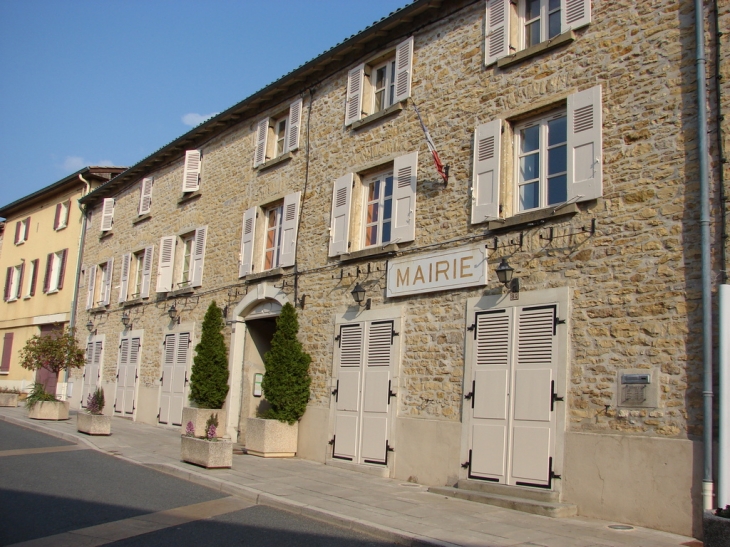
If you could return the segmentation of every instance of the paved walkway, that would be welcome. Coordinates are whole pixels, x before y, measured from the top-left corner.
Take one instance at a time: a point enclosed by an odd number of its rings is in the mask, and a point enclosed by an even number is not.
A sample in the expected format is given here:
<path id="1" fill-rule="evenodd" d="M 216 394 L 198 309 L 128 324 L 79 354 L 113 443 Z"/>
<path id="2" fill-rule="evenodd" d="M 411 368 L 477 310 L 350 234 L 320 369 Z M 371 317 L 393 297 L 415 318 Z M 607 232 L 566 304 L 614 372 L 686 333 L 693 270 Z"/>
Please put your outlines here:
<path id="1" fill-rule="evenodd" d="M 654 547 L 684 546 L 699 547 L 702 543 L 690 538 L 638 527 L 628 531 L 609 530 L 608 525 L 615 523 L 580 517 L 555 519 L 445 497 L 427 492 L 425 487 L 382 478 L 299 459 L 266 459 L 234 453 L 232 470 L 207 470 L 180 461 L 180 432 L 114 417 L 111 437 L 91 437 L 77 432 L 75 415 L 69 421 L 52 422 L 29 420 L 25 408 L 0 408 L 0 419 L 70 440 L 136 463 L 148 466 L 256 503 L 278 508 L 374 535 L 404 545 L 421 545 L 486 547 L 517 546 L 576 547 L 616 547 L 631 546 Z"/>

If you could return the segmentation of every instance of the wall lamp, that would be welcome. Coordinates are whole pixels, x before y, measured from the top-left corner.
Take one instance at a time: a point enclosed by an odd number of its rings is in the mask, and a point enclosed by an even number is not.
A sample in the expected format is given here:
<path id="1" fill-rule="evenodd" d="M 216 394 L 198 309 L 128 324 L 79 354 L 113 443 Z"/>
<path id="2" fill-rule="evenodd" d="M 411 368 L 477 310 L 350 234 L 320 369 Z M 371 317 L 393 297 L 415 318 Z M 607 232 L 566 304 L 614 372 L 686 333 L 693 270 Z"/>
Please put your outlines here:
<path id="1" fill-rule="evenodd" d="M 131 326 L 131 321 L 129 312 L 125 311 L 122 315 L 121 318 L 121 322 L 123 325 L 125 329 Z"/>
<path id="2" fill-rule="evenodd" d="M 94 329 L 94 324 L 91 318 L 90 317 L 87 323 L 86 322 L 86 327 L 89 332 L 90 333 L 94 332 L 95 328 Z"/>
<path id="3" fill-rule="evenodd" d="M 519 278 L 513 278 L 514 269 L 510 266 L 505 258 L 502 258 L 500 263 L 495 270 L 499 281 L 501 283 L 508 289 L 511 295 L 511 299 L 517 299 L 520 290 L 519 283 Z"/>
<path id="4" fill-rule="evenodd" d="M 366 310 L 371 310 L 371 298 L 367 298 L 365 301 L 365 297 L 366 292 L 364 288 L 358 283 L 357 283 L 351 293 L 356 303 L 360 306 L 364 306 Z M 364 305 L 363 300 L 365 303 Z"/>
<path id="5" fill-rule="evenodd" d="M 180 322 L 180 318 L 179 313 L 176 307 L 175 303 L 173 303 L 170 308 L 169 308 L 167 313 L 171 320 L 172 321 L 177 323 L 178 325 Z"/>

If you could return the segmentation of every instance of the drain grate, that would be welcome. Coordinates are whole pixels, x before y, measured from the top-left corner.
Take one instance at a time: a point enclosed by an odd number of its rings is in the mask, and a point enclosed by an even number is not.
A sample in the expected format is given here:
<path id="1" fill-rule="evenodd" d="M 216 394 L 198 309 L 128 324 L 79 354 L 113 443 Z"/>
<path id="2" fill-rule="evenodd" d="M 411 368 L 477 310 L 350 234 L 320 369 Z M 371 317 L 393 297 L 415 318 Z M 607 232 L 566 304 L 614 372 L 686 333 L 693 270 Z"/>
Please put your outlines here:
<path id="1" fill-rule="evenodd" d="M 616 530 L 625 531 L 633 530 L 635 528 L 634 527 L 626 525 L 619 525 L 615 524 L 617 525 L 608 525 L 608 528 Z"/>

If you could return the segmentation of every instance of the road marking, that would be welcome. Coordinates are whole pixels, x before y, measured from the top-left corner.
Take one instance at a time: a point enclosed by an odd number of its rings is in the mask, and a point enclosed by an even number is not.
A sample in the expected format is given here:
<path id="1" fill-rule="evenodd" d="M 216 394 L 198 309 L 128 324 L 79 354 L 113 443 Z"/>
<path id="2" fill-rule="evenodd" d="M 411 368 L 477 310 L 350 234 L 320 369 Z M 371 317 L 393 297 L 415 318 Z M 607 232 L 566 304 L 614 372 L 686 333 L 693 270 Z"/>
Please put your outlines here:
<path id="1" fill-rule="evenodd" d="M 90 448 L 80 445 L 64 445 L 62 446 L 48 447 L 24 449 L 18 449 L 4 450 L 0 451 L 0 457 L 13 456 L 18 456 L 34 454 L 40 454 L 60 452 L 83 450 L 87 450 Z"/>
<path id="2" fill-rule="evenodd" d="M 7 547 L 96 547 L 148 533 L 196 521 L 234 512 L 254 506 L 256 504 L 234 497 L 223 498 L 116 521 L 14 544 Z"/>

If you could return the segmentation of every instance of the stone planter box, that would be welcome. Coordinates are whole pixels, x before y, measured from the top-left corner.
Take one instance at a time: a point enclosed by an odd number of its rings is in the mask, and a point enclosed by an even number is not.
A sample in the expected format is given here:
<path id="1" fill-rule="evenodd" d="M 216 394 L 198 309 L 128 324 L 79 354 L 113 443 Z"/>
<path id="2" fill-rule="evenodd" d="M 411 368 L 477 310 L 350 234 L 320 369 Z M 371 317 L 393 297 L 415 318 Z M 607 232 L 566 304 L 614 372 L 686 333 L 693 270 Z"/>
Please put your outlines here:
<path id="1" fill-rule="evenodd" d="M 298 429 L 298 423 L 291 425 L 275 420 L 270 420 L 258 418 L 247 418 L 246 449 L 248 454 L 263 457 L 294 457 L 297 451 Z"/>
<path id="2" fill-rule="evenodd" d="M 82 412 L 77 413 L 77 431 L 92 435 L 111 435 L 111 416 L 99 415 Z"/>
<path id="3" fill-rule="evenodd" d="M 0 407 L 18 407 L 19 394 L 15 393 L 0 393 Z"/>
<path id="4" fill-rule="evenodd" d="M 220 409 L 207 409 L 188 407 L 184 407 L 182 417 L 181 434 L 186 435 L 187 422 L 192 422 L 195 429 L 195 437 L 206 437 L 205 425 L 208 419 L 212 414 L 216 414 L 218 419 L 219 424 L 216 431 L 216 438 L 222 438 L 226 433 L 226 410 Z"/>
<path id="5" fill-rule="evenodd" d="M 28 417 L 31 419 L 42 420 L 65 420 L 69 419 L 69 402 L 65 401 L 45 401 L 39 402 L 29 409 Z"/>
<path id="6" fill-rule="evenodd" d="M 181 438 L 181 459 L 186 462 L 201 466 L 207 468 L 232 468 L 232 457 L 233 443 L 229 440 L 222 440 L 210 441 L 193 437 L 188 437 L 183 435 Z"/>
<path id="7" fill-rule="evenodd" d="M 730 543 L 730 519 L 721 517 L 715 516 L 712 511 L 705 511 L 703 514 L 703 543 L 704 547 L 727 547 Z"/>

